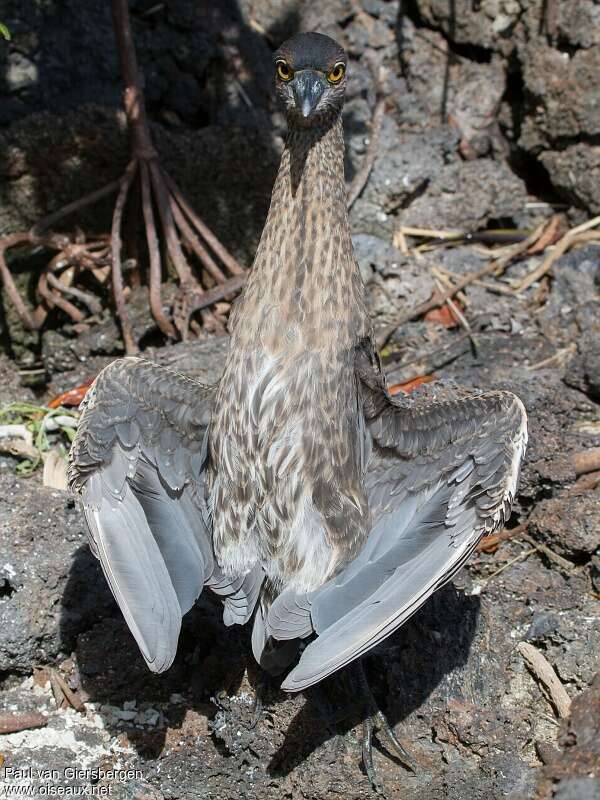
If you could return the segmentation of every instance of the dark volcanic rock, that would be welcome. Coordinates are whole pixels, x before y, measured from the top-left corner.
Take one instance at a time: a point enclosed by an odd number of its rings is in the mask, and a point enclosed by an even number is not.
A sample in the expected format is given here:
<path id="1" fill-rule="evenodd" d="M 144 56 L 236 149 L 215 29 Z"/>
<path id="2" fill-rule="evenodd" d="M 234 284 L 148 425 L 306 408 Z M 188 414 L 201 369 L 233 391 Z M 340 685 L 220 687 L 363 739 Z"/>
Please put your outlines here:
<path id="1" fill-rule="evenodd" d="M 17 401 L 31 402 L 35 399 L 32 391 L 21 384 L 20 376 L 16 370 L 13 362 L 5 356 L 0 353 L 0 408 L 5 405 Z"/>
<path id="2" fill-rule="evenodd" d="M 515 0 L 510 0 L 500 3 L 495 0 L 483 0 L 474 5 L 472 0 L 456 0 L 452 3 L 442 0 L 417 0 L 416 6 L 423 20 L 430 25 L 440 29 L 455 42 L 462 44 L 472 44 L 484 48 L 501 47 L 504 41 L 506 47 L 510 47 L 510 35 L 522 12 L 521 4 Z"/>
<path id="3" fill-rule="evenodd" d="M 593 86 L 594 77 L 600 69 L 600 45 L 584 50 L 579 50 L 571 57 L 566 53 L 547 46 L 543 47 L 538 40 L 526 47 L 523 55 L 524 83 L 535 112 L 526 121 L 520 143 L 524 147 L 531 149 L 566 139 L 573 139 L 581 135 L 592 136 L 600 133 L 600 109 Z"/>
<path id="4" fill-rule="evenodd" d="M 553 498 L 540 501 L 529 519 L 530 531 L 535 538 L 549 545 L 554 551 L 577 560 L 586 560 L 600 548 L 600 498 L 593 493 L 589 493 L 579 496 L 559 495 Z"/>
<path id="5" fill-rule="evenodd" d="M 573 702 L 570 720 L 563 727 L 559 742 L 562 748 L 546 765 L 540 787 L 540 798 L 554 797 L 563 800 L 595 800 L 600 794 L 600 676 L 597 676 L 590 688 L 580 694 Z"/>
<path id="6" fill-rule="evenodd" d="M 557 22 L 558 33 L 572 45 L 588 48 L 600 43 L 600 5 L 594 0 L 562 0 L 557 6 L 558 17 Z"/>
<path id="7" fill-rule="evenodd" d="M 118 177 L 128 161 L 127 139 L 122 114 L 96 106 L 83 106 L 60 117 L 47 113 L 30 115 L 25 122 L 12 126 L 9 132 L 0 131 L 0 152 L 5 156 L 0 161 L 0 234 L 25 228 L 44 215 Z M 257 126 L 245 128 L 210 126 L 194 133 L 184 129 L 171 130 L 158 125 L 153 130 L 157 147 L 163 158 L 162 163 L 190 198 L 195 209 L 218 236 L 244 263 L 251 260 L 265 219 L 278 158 L 279 144 L 272 139 L 268 128 Z M 77 222 L 90 231 L 109 230 L 114 198 L 109 198 L 78 215 Z"/>
<path id="8" fill-rule="evenodd" d="M 428 299 L 435 290 L 434 280 L 423 268 L 412 259 L 405 256 L 395 247 L 382 239 L 365 234 L 358 234 L 353 237 L 354 247 L 363 278 L 368 289 L 369 310 L 376 324 L 388 321 L 401 312 Z"/>
<path id="9" fill-rule="evenodd" d="M 438 229 L 476 230 L 486 226 L 489 219 L 510 218 L 521 213 L 527 200 L 524 184 L 503 163 L 486 159 L 478 159 L 470 162 L 451 164 L 443 167 L 421 195 L 414 200 L 407 209 L 398 214 L 399 224 Z"/>
<path id="10" fill-rule="evenodd" d="M 87 547 L 87 533 L 83 519 L 72 498 L 63 492 L 41 487 L 39 474 L 29 479 L 21 479 L 9 473 L 6 467 L 0 473 L 0 582 L 0 671 L 29 672 L 33 665 L 54 661 L 60 654 L 70 654 L 78 633 L 100 616 L 113 614 L 116 609 L 98 563 Z M 64 591 L 69 581 L 69 593 Z"/>
<path id="11" fill-rule="evenodd" d="M 589 209 L 592 214 L 600 214 L 600 147 L 590 144 L 579 143 L 571 145 L 559 151 L 549 150 L 540 153 L 540 161 L 546 168 L 551 176 L 554 184 L 566 197 L 570 198 L 580 207 Z"/>

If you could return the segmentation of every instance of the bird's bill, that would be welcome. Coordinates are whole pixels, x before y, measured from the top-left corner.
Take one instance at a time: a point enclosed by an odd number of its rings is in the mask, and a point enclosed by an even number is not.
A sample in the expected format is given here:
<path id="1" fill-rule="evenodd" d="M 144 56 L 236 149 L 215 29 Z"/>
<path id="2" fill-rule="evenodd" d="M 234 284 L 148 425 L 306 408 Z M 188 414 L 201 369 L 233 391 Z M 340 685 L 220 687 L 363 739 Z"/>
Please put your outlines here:
<path id="1" fill-rule="evenodd" d="M 315 71 L 307 69 L 297 73 L 294 78 L 293 87 L 293 92 L 296 105 L 298 112 L 307 120 L 315 111 L 322 96 L 327 86 L 326 80 L 322 75 Z"/>

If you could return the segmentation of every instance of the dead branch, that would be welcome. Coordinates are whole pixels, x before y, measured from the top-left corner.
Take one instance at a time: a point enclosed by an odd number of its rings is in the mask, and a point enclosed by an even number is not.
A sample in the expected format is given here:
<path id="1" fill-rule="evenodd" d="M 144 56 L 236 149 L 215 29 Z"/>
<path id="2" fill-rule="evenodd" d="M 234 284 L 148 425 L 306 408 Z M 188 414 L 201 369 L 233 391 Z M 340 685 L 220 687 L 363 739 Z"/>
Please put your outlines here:
<path id="1" fill-rule="evenodd" d="M 38 712 L 34 712 L 16 713 L 15 714 L 4 712 L 0 713 L 0 734 L 8 734 L 30 729 L 43 727 L 47 725 L 48 717 Z"/>
<path id="2" fill-rule="evenodd" d="M 401 315 L 392 323 L 384 328 L 378 338 L 378 348 L 383 347 L 391 336 L 399 327 L 412 320 L 445 303 L 447 299 L 452 297 L 471 283 L 487 276 L 502 272 L 513 260 L 524 253 L 540 236 L 545 226 L 541 225 L 529 236 L 521 242 L 506 248 L 506 254 L 477 271 L 465 276 L 445 292 L 436 294 L 433 298 L 418 305 Z"/>
<path id="3" fill-rule="evenodd" d="M 571 709 L 571 700 L 552 666 L 541 652 L 532 645 L 526 642 L 521 642 L 517 647 L 527 666 L 540 683 L 557 711 L 559 717 L 568 719 Z"/>
<path id="4" fill-rule="evenodd" d="M 64 679 L 56 669 L 49 669 L 49 678 L 51 687 L 55 700 L 57 708 L 63 708 L 69 706 L 80 712 L 85 711 L 85 704 L 78 692 L 72 690 Z"/>
<path id="5" fill-rule="evenodd" d="M 522 533 L 521 535 L 523 539 L 533 546 L 537 551 L 543 553 L 546 557 L 560 568 L 570 573 L 575 567 L 575 565 L 555 552 L 545 544 L 538 542 L 526 533 Z"/>
<path id="6" fill-rule="evenodd" d="M 207 307 L 233 294 L 243 287 L 246 281 L 246 275 L 242 275 L 228 279 L 225 283 L 192 297 L 190 301 L 190 313 L 197 310 Z"/>
<path id="7" fill-rule="evenodd" d="M 583 475 L 567 490 L 569 494 L 577 496 L 593 490 L 600 486 L 600 470 L 592 472 Z"/>
<path id="8" fill-rule="evenodd" d="M 121 258 L 121 222 L 127 196 L 138 167 L 136 160 L 131 160 L 122 179 L 113 214 L 111 233 L 112 267 L 112 277 L 114 296 L 117 311 L 121 324 L 126 353 L 130 355 L 138 352 L 137 345 L 134 340 L 132 326 L 126 308 L 126 303 L 123 288 L 123 278 Z"/>
<path id="9" fill-rule="evenodd" d="M 512 529 L 504 529 L 497 533 L 485 536 L 481 539 L 476 547 L 476 552 L 494 552 L 503 541 L 511 540 L 523 535 L 526 531 L 529 523 L 523 523 Z"/>
<path id="10" fill-rule="evenodd" d="M 549 272 L 553 265 L 565 252 L 576 244 L 585 243 L 591 241 L 600 241 L 600 232 L 589 230 L 600 224 L 600 216 L 598 216 L 572 229 L 565 234 L 539 266 L 530 273 L 525 278 L 514 290 L 517 294 L 523 292 Z M 551 220 L 549 227 L 553 224 Z"/>

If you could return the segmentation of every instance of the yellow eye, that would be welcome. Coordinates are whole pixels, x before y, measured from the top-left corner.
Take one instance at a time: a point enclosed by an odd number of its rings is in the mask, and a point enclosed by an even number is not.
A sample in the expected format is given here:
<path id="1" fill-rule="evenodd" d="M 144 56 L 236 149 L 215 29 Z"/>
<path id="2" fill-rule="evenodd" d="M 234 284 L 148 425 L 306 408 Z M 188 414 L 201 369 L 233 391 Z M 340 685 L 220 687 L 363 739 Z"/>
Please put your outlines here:
<path id="1" fill-rule="evenodd" d="M 327 78 L 330 83 L 335 84 L 340 82 L 344 76 L 345 72 L 345 66 L 343 62 L 338 62 L 328 74 Z"/>
<path id="2" fill-rule="evenodd" d="M 294 73 L 290 66 L 284 61 L 277 61 L 276 64 L 277 75 L 281 80 L 286 82 L 290 81 L 294 77 Z"/>

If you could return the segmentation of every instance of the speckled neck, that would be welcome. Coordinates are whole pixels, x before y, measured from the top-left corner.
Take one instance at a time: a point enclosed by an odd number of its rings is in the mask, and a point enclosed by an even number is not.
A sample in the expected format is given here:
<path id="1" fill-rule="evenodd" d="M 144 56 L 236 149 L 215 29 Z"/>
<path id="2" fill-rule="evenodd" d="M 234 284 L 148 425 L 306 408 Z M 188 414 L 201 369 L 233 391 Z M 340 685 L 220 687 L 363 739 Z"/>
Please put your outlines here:
<path id="1" fill-rule="evenodd" d="M 333 335 L 340 347 L 347 347 L 371 329 L 364 298 L 364 288 L 354 255 L 348 222 L 344 173 L 344 145 L 341 118 L 337 114 L 331 121 L 309 127 L 291 126 L 272 195 L 269 212 L 246 289 L 232 317 L 233 344 L 244 344 L 258 337 L 271 349 L 278 350 L 286 333 L 290 330 L 303 346 L 317 346 Z"/>

